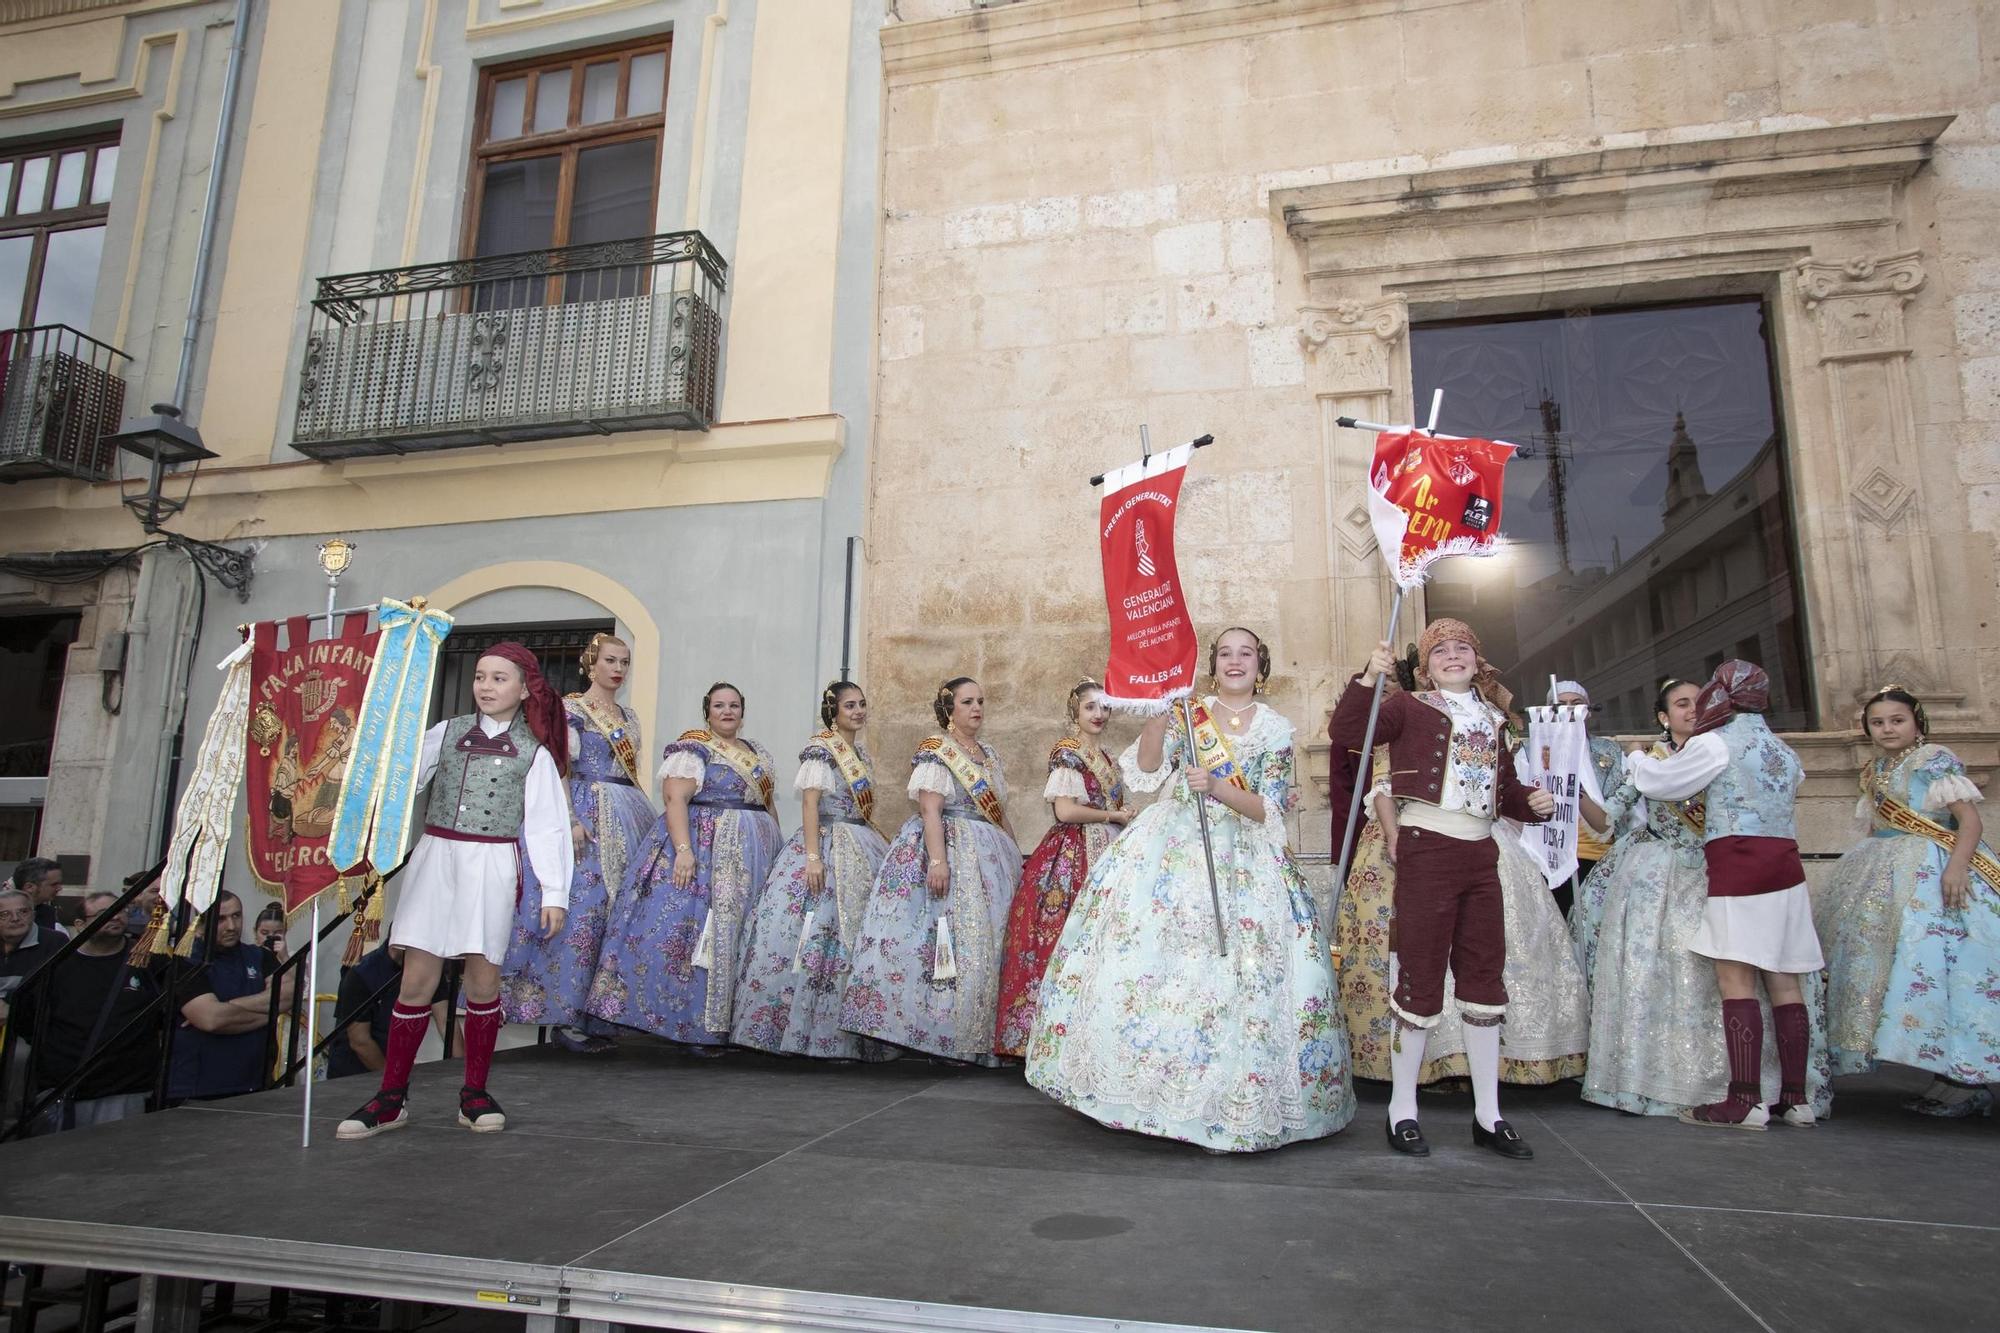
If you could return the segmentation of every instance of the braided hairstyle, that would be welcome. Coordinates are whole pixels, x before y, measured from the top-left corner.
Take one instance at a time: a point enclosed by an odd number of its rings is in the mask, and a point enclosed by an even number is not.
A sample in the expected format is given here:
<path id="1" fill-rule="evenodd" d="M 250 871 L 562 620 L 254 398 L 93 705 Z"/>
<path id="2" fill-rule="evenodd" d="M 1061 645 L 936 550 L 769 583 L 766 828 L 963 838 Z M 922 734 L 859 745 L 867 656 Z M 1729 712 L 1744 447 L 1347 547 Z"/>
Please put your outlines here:
<path id="1" fill-rule="evenodd" d="M 853 681 L 842 678 L 829 683 L 822 692 L 819 707 L 819 714 L 823 727 L 833 728 L 842 696 L 849 691 L 861 692 L 861 687 Z"/>
<path id="2" fill-rule="evenodd" d="M 616 635 L 604 632 L 596 632 L 579 655 L 579 663 L 587 678 L 599 660 L 601 649 L 607 644 L 621 646 L 630 649 L 630 644 Z"/>
<path id="3" fill-rule="evenodd" d="M 1069 692 L 1066 702 L 1066 711 L 1069 722 L 1074 726 L 1080 722 L 1080 712 L 1083 702 L 1093 693 L 1103 693 L 1103 687 L 1101 683 L 1092 678 L 1085 676 Z"/>
<path id="4" fill-rule="evenodd" d="M 1255 632 L 1245 627 L 1233 626 L 1220 631 L 1211 643 L 1208 655 L 1208 669 L 1211 680 L 1215 679 L 1221 638 L 1230 633 L 1239 632 L 1249 635 L 1256 644 L 1258 672 L 1255 684 L 1255 692 L 1261 692 L 1271 673 L 1271 659 L 1268 647 Z"/>
<path id="5" fill-rule="evenodd" d="M 1869 709 L 1878 703 L 1889 702 L 1902 704 L 1909 708 L 1916 722 L 1920 742 L 1928 735 L 1928 724 L 1926 712 L 1921 701 L 1911 692 L 1897 684 L 1891 683 L 1878 690 L 1864 705 L 1861 716 L 1862 728 L 1865 733 L 1867 726 Z"/>
<path id="6" fill-rule="evenodd" d="M 933 700 L 933 711 L 940 727 L 949 728 L 957 690 L 965 685 L 976 683 L 974 678 L 967 676 L 957 676 L 946 681 L 939 688 Z"/>
<path id="7" fill-rule="evenodd" d="M 747 713 L 747 698 L 739 688 L 726 681 L 717 681 L 709 687 L 702 697 L 702 715 L 704 722 L 708 720 L 712 698 L 720 691 L 726 690 L 736 693 Z"/>

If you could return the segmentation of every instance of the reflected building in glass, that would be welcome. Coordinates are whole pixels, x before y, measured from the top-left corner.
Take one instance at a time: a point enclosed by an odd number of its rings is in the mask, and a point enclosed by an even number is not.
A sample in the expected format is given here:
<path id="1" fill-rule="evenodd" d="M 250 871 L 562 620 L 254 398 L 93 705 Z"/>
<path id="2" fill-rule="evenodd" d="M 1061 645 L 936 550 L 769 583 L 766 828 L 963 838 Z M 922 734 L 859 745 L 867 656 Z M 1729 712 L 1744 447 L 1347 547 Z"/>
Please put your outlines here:
<path id="1" fill-rule="evenodd" d="M 1447 562 L 1438 568 L 1428 592 L 1429 612 L 1467 619 L 1522 700 L 1541 699 L 1551 676 L 1585 682 L 1606 728 L 1650 731 L 1654 693 L 1666 677 L 1701 679 L 1726 657 L 1742 657 L 1763 664 L 1773 676 L 1772 722 L 1782 728 L 1810 727 L 1811 708 L 1795 581 L 1794 541 L 1761 301 L 1736 300 L 1420 325 L 1412 335 L 1414 383 L 1445 389 L 1443 429 L 1532 443 L 1533 453 L 1508 467 L 1503 520 L 1506 550 L 1492 560 Z"/>

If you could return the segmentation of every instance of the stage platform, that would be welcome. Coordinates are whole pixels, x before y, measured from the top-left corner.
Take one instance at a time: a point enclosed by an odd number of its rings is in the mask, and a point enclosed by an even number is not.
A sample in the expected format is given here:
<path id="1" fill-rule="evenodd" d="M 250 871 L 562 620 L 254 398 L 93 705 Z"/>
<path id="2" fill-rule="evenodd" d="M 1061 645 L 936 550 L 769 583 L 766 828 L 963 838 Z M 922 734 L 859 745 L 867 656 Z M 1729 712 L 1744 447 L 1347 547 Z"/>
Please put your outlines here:
<path id="1" fill-rule="evenodd" d="M 332 1126 L 370 1091 L 362 1078 L 319 1085 L 313 1148 L 299 1149 L 299 1091 L 283 1091 L 0 1147 L 0 1256 L 160 1275 L 141 1333 L 185 1327 L 191 1277 L 518 1311 L 543 1332 L 576 1321 L 692 1330 L 1445 1329 L 1842 1329 L 1991 1327 L 1990 1274 L 2000 1270 L 2000 1124 L 1921 1120 L 1895 1105 L 1920 1079 L 1843 1080 L 1834 1121 L 1809 1131 L 1725 1132 L 1625 1116 L 1579 1103 L 1574 1085 L 1507 1092 L 1509 1113 L 1538 1156 L 1515 1164 L 1469 1146 L 1469 1097 L 1427 1094 L 1422 1107 L 1435 1155 L 1422 1161 L 1391 1154 L 1381 1132 L 1386 1088 L 1363 1083 L 1361 1115 L 1335 1139 L 1236 1157 L 1104 1130 L 1028 1089 L 1018 1072 L 947 1068 L 915 1060 L 861 1068 L 741 1054 L 698 1060 L 636 1042 L 608 1056 L 584 1057 L 547 1047 L 501 1054 L 491 1084 L 512 1118 L 506 1134 L 476 1137 L 454 1125 L 457 1064 L 418 1067 L 412 1127 L 365 1143 L 336 1143 Z"/>

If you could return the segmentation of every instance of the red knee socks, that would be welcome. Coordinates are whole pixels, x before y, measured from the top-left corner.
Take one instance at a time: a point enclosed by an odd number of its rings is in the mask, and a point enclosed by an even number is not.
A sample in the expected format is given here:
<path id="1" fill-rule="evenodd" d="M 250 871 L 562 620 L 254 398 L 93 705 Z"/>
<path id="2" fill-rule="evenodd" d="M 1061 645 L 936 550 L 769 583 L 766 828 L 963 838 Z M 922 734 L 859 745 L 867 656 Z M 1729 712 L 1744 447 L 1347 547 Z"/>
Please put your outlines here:
<path id="1" fill-rule="evenodd" d="M 1723 1001 L 1723 1020 L 1730 1075 L 1727 1102 L 1749 1108 L 1760 1102 L 1763 1024 L 1760 1004 L 1755 998 Z"/>
<path id="2" fill-rule="evenodd" d="M 497 997 L 485 1004 L 468 1004 L 465 1016 L 465 1069 L 464 1084 L 468 1089 L 484 1090 L 498 1033 L 502 1023 L 501 1007 Z"/>
<path id="3" fill-rule="evenodd" d="M 1789 1106 L 1803 1105 L 1806 1101 L 1805 1083 L 1809 1044 L 1809 1027 L 1807 1011 L 1803 1002 L 1772 1006 L 1772 1014 L 1781 1072 L 1780 1102 Z"/>
<path id="4" fill-rule="evenodd" d="M 392 1009 L 381 1087 L 384 1091 L 401 1090 L 407 1087 L 418 1049 L 422 1042 L 430 1016 L 427 1007 L 408 1007 L 398 1000 Z"/>

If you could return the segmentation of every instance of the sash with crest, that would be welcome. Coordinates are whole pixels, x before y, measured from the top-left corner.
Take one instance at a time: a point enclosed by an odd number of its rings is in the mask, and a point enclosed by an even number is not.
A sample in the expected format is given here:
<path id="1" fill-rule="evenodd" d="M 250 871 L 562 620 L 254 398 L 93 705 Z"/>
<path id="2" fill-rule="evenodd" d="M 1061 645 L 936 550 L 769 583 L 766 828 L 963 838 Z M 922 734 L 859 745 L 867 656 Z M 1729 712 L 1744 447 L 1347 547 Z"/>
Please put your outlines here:
<path id="1" fill-rule="evenodd" d="M 1000 800 L 980 765 L 976 764 L 955 741 L 941 736 L 932 736 L 919 743 L 918 751 L 934 753 L 965 790 L 976 807 L 996 827 L 1004 827 L 1004 810 Z"/>
<path id="2" fill-rule="evenodd" d="M 1959 834 L 1877 789 L 1874 811 L 1884 823 L 1901 832 L 1927 838 L 1951 855 L 1957 844 Z M 2000 859 L 1982 842 L 1976 849 L 1972 861 L 1972 870 L 1991 885 L 2000 886 Z"/>
<path id="3" fill-rule="evenodd" d="M 1194 760 L 1214 777 L 1247 792 L 1250 788 L 1241 768 L 1236 762 L 1231 746 L 1202 701 L 1191 697 L 1185 701 L 1192 724 L 1192 748 Z"/>
<path id="4" fill-rule="evenodd" d="M 582 692 L 567 695 L 567 701 L 574 704 L 577 709 L 606 740 L 611 751 L 635 786 L 644 787 L 644 782 L 640 776 L 637 749 L 631 730 L 622 714 L 616 715 L 607 714 Z"/>
<path id="5" fill-rule="evenodd" d="M 736 745 L 725 746 L 711 733 L 705 730 L 695 729 L 683 733 L 679 738 L 679 742 L 691 742 L 704 746 L 712 760 L 722 763 L 742 778 L 747 789 L 755 791 L 766 810 L 776 816 L 773 778 L 753 750 L 751 758 L 746 759 Z"/>
<path id="6" fill-rule="evenodd" d="M 1075 737 L 1064 737 L 1057 742 L 1054 750 L 1076 754 L 1095 780 L 1106 801 L 1106 808 L 1114 810 L 1122 808 L 1124 803 L 1124 790 L 1122 781 L 1107 758 Z"/>
<path id="7" fill-rule="evenodd" d="M 837 731 L 830 729 L 815 733 L 808 743 L 817 743 L 827 750 L 832 757 L 841 776 L 848 786 L 858 812 L 864 823 L 872 822 L 874 795 L 872 782 L 867 765 L 855 747 L 848 743 Z"/>
<path id="8" fill-rule="evenodd" d="M 1665 802 L 1685 827 L 1697 838 L 1705 837 L 1705 802 L 1698 794 L 1683 801 Z M 1652 757 L 1663 759 L 1670 757 L 1676 751 L 1662 743 L 1655 743 L 1648 752 Z"/>

